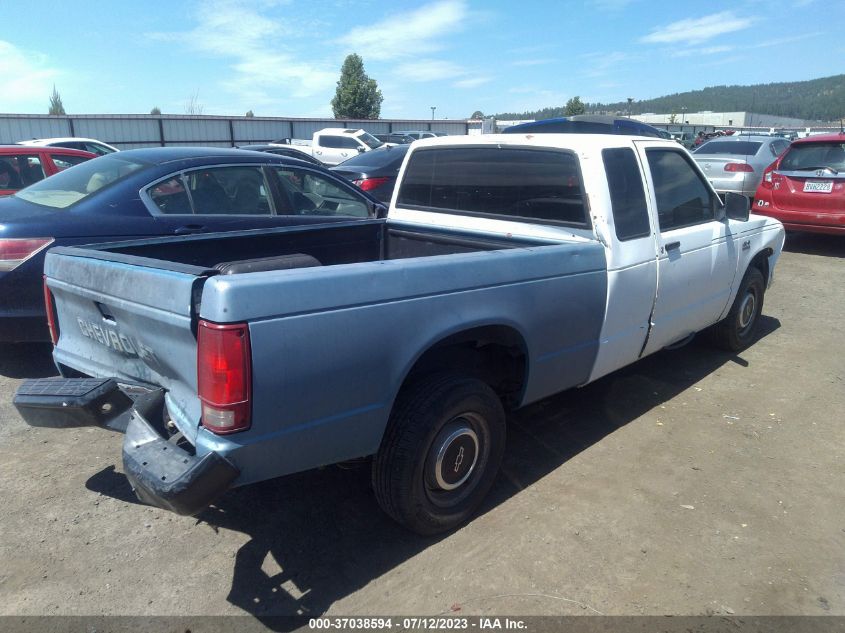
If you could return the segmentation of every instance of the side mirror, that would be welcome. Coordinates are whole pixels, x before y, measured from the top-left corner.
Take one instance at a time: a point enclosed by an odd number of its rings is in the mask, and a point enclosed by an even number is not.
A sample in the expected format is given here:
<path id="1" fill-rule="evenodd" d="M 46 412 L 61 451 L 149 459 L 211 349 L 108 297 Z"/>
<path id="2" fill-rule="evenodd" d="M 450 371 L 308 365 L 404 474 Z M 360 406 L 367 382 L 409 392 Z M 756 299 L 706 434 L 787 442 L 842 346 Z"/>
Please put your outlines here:
<path id="1" fill-rule="evenodd" d="M 387 217 L 389 208 L 385 205 L 380 203 L 376 203 L 378 204 L 373 205 L 373 209 L 374 215 L 376 219 L 383 219 Z"/>
<path id="2" fill-rule="evenodd" d="M 740 221 L 748 221 L 750 213 L 750 200 L 747 196 L 731 192 L 725 193 L 725 202 L 724 206 L 727 218 Z"/>
<path id="3" fill-rule="evenodd" d="M 367 150 L 363 147 L 361 146 L 358 146 L 357 150 L 359 154 L 362 153 L 363 153 Z"/>

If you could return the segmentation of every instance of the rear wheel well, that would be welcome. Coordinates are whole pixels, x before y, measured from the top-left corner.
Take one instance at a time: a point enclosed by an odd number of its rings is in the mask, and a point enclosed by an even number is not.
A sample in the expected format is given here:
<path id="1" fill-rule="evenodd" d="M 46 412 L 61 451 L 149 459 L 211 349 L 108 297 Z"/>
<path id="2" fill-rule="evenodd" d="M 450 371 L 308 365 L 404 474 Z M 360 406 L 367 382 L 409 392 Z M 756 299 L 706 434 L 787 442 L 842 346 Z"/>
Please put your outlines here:
<path id="1" fill-rule="evenodd" d="M 403 388 L 425 376 L 448 370 L 476 378 L 488 384 L 502 400 L 504 406 L 511 408 L 518 404 L 523 390 L 527 371 L 527 354 L 524 340 L 516 330 L 507 326 L 482 326 L 450 335 L 429 348 L 416 362 L 403 383 Z"/>

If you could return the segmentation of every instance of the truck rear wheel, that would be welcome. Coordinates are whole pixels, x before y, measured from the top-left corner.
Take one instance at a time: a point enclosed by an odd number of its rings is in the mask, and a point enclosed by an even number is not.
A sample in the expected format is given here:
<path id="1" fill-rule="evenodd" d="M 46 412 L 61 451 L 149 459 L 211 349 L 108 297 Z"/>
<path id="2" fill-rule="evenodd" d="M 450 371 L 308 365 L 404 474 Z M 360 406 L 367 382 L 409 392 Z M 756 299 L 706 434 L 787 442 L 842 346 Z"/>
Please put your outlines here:
<path id="1" fill-rule="evenodd" d="M 426 378 L 404 390 L 397 399 L 379 450 L 374 459 L 372 477 L 376 497 L 383 510 L 399 523 L 418 534 L 429 535 L 450 530 L 467 520 L 485 497 L 496 477 L 505 446 L 505 415 L 499 398 L 488 385 L 476 379 L 453 373 L 439 373 Z"/>
<path id="2" fill-rule="evenodd" d="M 756 338 L 760 316 L 762 311 L 765 288 L 765 282 L 762 274 L 758 268 L 752 267 L 746 271 L 739 288 L 734 302 L 726 318 L 713 327 L 711 338 L 716 345 L 729 351 L 739 352 L 748 347 Z"/>

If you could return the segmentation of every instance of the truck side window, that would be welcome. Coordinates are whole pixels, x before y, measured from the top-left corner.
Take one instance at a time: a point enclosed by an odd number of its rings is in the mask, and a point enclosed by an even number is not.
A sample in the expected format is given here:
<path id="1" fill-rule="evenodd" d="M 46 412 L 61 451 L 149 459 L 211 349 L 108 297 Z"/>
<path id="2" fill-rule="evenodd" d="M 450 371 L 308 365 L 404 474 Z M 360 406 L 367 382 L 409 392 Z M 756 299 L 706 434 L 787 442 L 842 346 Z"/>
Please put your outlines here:
<path id="1" fill-rule="evenodd" d="M 336 149 L 356 149 L 360 144 L 353 138 L 327 135 L 318 137 L 318 143 L 321 147 Z"/>
<path id="2" fill-rule="evenodd" d="M 657 205 L 660 229 L 662 231 L 709 222 L 715 220 L 715 208 L 710 191 L 688 160 L 681 152 L 665 149 L 649 149 L 645 150 L 652 177 Z"/>
<path id="3" fill-rule="evenodd" d="M 585 227 L 589 225 L 584 202 L 578 160 L 571 151 L 489 146 L 491 147 L 421 149 L 414 152 L 406 168 L 397 204 L 404 207 L 444 213 L 452 213 Z"/>
<path id="4" fill-rule="evenodd" d="M 642 182 L 642 176 L 633 150 L 629 148 L 609 148 L 601 151 L 606 172 L 617 239 L 624 241 L 647 236 L 651 233 L 645 195 Z"/>

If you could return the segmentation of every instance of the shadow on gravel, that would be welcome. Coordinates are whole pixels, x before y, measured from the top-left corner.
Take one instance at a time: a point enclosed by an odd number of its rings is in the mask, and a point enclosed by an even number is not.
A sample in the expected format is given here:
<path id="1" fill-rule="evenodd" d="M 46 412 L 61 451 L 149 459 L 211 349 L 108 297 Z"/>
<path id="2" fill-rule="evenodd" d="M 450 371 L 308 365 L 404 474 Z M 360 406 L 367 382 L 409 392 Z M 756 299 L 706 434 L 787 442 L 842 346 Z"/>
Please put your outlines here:
<path id="1" fill-rule="evenodd" d="M 308 618 L 323 614 L 335 603 L 449 535 L 430 538 L 418 537 L 395 524 L 380 510 L 371 491 L 369 462 L 364 461 L 354 466 L 324 468 L 232 490 L 197 518 L 218 529 L 238 530 L 251 538 L 236 554 L 231 587 L 227 599 L 273 630 L 286 631 L 304 626 Z M 696 342 L 675 351 L 663 351 L 581 389 L 565 392 L 509 415 L 508 442 L 502 473 L 479 513 L 486 513 L 624 425 L 668 401 L 730 361 L 747 367 L 745 359 Z M 88 488 L 127 501 L 131 498 L 128 482 L 111 467 L 89 479 Z M 780 328 L 779 320 L 763 316 L 761 322 L 761 338 Z"/>
<path id="2" fill-rule="evenodd" d="M 16 344 L 0 344 L 0 375 L 11 378 L 39 378 L 57 376 L 58 372 L 52 360 L 52 346 L 47 343 L 20 343 Z"/>
<path id="3" fill-rule="evenodd" d="M 783 251 L 831 257 L 845 258 L 845 235 L 834 235 L 788 232 Z"/>

